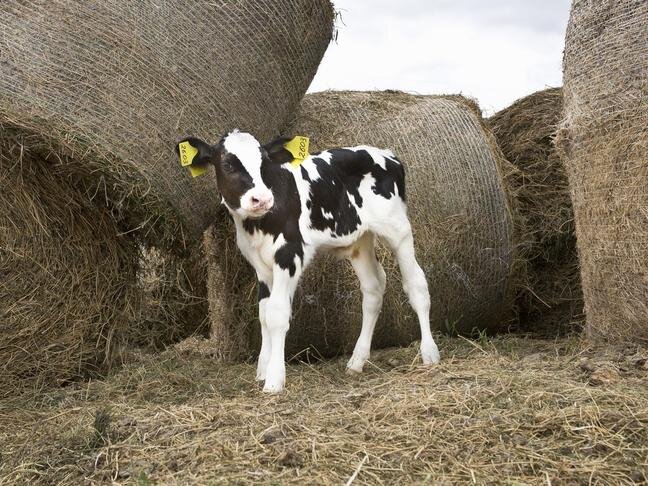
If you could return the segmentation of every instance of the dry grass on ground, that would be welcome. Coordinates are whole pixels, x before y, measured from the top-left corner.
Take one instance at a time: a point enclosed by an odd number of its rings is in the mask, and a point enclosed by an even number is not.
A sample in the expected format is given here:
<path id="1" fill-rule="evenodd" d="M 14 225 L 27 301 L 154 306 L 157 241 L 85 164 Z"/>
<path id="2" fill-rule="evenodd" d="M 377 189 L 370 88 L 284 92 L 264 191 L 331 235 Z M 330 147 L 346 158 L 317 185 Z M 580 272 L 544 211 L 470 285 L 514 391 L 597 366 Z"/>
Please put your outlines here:
<path id="1" fill-rule="evenodd" d="M 355 484 L 405 483 L 604 484 L 638 483 L 648 481 L 648 351 L 630 346 L 603 351 L 584 348 L 578 340 L 545 341 L 507 337 L 488 340 L 443 339 L 440 344 L 445 359 L 441 365 L 431 369 L 418 365 L 415 347 L 378 352 L 362 377 L 344 374 L 344 360 L 288 366 L 288 392 L 278 396 L 263 395 L 254 379 L 254 365 L 216 366 L 210 357 L 190 345 L 166 351 L 161 355 L 137 355 L 133 362 L 104 381 L 95 381 L 0 401 L 0 485 L 33 482 L 75 484 L 84 483 L 168 484 L 273 482 L 301 484 L 326 483 L 343 484 L 353 478 Z"/>

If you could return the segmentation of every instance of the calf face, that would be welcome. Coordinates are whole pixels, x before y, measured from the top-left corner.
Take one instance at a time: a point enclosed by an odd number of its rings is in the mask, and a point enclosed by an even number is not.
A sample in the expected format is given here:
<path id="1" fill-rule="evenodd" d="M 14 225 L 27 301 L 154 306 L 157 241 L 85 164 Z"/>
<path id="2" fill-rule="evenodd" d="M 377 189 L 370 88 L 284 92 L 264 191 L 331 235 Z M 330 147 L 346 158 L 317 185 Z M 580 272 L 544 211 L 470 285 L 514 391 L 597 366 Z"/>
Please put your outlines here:
<path id="1" fill-rule="evenodd" d="M 206 167 L 211 164 L 215 167 L 217 185 L 225 203 L 231 211 L 235 212 L 244 218 L 260 218 L 273 208 L 274 202 L 274 195 L 264 182 L 261 176 L 262 163 L 271 163 L 267 151 L 252 135 L 234 130 L 222 138 L 219 143 L 212 145 L 194 137 L 185 138 L 180 142 L 189 142 L 198 152 L 191 163 L 193 167 Z"/>

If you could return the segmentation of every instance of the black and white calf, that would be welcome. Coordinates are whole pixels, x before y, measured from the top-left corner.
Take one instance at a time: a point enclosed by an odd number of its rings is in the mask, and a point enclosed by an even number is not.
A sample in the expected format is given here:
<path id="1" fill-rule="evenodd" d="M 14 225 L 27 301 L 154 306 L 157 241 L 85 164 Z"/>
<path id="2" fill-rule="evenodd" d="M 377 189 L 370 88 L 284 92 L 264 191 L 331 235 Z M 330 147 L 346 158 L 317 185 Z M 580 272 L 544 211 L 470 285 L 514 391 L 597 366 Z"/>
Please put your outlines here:
<path id="1" fill-rule="evenodd" d="M 283 390 L 285 379 L 284 348 L 291 315 L 291 302 L 301 274 L 318 251 L 329 251 L 349 259 L 360 281 L 363 314 L 362 329 L 347 367 L 354 372 L 361 372 L 370 352 L 373 331 L 382 303 L 385 286 L 385 272 L 376 258 L 374 248 L 375 237 L 379 236 L 395 251 L 402 275 L 404 289 L 418 317 L 421 331 L 421 354 L 424 364 L 437 363 L 440 359 L 438 349 L 431 334 L 429 320 L 430 299 L 425 276 L 415 258 L 412 231 L 407 215 L 403 166 L 391 151 L 365 146 L 332 149 L 311 155 L 300 164 L 292 164 L 293 156 L 283 145 L 290 139 L 283 138 L 262 146 L 252 135 L 234 130 L 213 146 L 195 138 L 184 139 L 198 150 L 192 165 L 199 167 L 214 164 L 219 192 L 236 225 L 238 247 L 256 271 L 259 282 L 259 316 L 262 333 L 262 344 L 257 367 L 257 379 L 265 380 L 264 392 L 277 392 Z"/>

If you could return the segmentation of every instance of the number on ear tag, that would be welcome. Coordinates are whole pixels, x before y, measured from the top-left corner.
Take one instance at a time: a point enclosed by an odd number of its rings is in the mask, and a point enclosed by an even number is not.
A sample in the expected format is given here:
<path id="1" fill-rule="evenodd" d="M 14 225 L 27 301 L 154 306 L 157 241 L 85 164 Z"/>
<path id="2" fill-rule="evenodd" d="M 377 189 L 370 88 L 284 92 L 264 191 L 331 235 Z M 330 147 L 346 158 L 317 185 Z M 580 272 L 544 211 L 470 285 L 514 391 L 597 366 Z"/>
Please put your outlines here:
<path id="1" fill-rule="evenodd" d="M 179 150 L 181 166 L 188 167 L 193 178 L 200 176 L 207 171 L 206 167 L 201 168 L 191 166 L 193 160 L 198 153 L 198 149 L 192 146 L 187 140 L 178 144 Z"/>
<path id="2" fill-rule="evenodd" d="M 294 158 L 291 164 L 294 166 L 299 166 L 309 155 L 309 138 L 304 136 L 296 136 L 283 146 L 292 154 Z"/>
<path id="3" fill-rule="evenodd" d="M 198 149 L 192 146 L 187 140 L 178 144 L 179 149 L 180 161 L 182 166 L 190 166 L 194 158 L 198 154 Z"/>

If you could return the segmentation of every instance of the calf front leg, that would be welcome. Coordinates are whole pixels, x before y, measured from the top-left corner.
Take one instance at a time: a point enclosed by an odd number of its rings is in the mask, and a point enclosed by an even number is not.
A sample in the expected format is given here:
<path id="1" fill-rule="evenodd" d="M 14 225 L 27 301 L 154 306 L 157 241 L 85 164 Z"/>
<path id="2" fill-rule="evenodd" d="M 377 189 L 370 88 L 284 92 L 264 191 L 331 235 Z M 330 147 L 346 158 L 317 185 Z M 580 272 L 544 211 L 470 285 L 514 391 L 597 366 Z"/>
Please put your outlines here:
<path id="1" fill-rule="evenodd" d="M 294 258 L 295 264 L 285 269 L 278 265 L 273 267 L 273 284 L 270 296 L 265 307 L 265 317 L 270 346 L 270 354 L 265 376 L 264 392 L 275 393 L 282 391 L 285 383 L 285 340 L 288 329 L 291 315 L 291 303 L 301 272 L 298 256 Z"/>
<path id="2" fill-rule="evenodd" d="M 271 347 L 270 342 L 270 338 L 267 327 L 266 316 L 266 306 L 270 295 L 271 283 L 271 278 L 263 278 L 259 277 L 258 290 L 258 304 L 259 318 L 261 329 L 261 347 L 258 359 L 256 378 L 258 380 L 265 380 L 267 367 L 270 357 L 270 351 Z"/>

